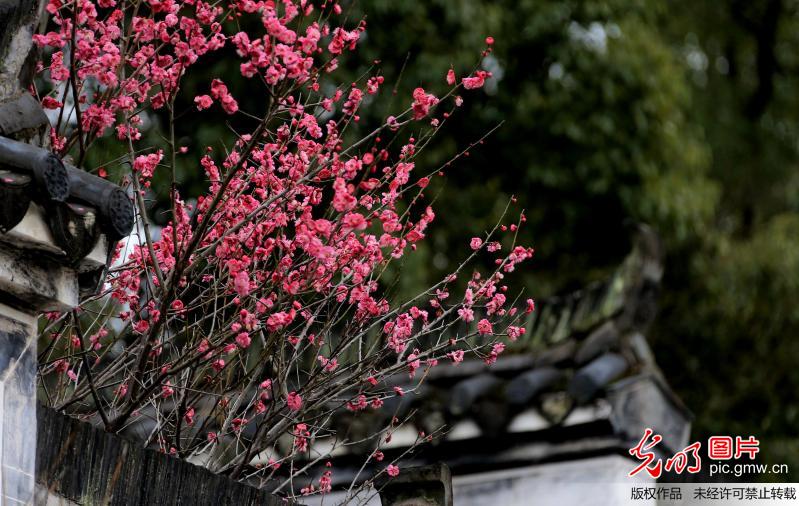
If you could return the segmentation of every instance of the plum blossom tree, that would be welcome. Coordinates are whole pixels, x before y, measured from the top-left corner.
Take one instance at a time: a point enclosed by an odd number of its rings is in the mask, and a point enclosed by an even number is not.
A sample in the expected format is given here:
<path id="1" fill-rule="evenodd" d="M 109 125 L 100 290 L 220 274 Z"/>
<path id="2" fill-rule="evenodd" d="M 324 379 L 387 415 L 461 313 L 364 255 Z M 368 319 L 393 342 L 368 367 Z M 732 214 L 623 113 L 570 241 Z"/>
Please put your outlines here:
<path id="1" fill-rule="evenodd" d="M 42 325 L 41 382 L 47 403 L 118 433 L 146 426 L 146 444 L 237 478 L 258 476 L 284 494 L 296 493 L 293 480 L 330 455 L 314 447 L 316 438 L 335 435 L 329 422 L 338 410 L 357 412 L 379 409 L 387 397 L 407 394 L 386 380 L 400 373 L 423 380 L 420 370 L 459 364 L 466 354 L 492 363 L 503 350 L 505 338 L 516 339 L 525 330 L 515 325 L 526 309 L 517 310 L 507 296 L 503 277 L 532 255 L 532 249 L 516 244 L 515 235 L 525 216 L 500 224 L 464 247 L 464 261 L 442 281 L 407 301 L 391 301 L 382 280 L 389 264 L 411 254 L 436 216 L 423 195 L 431 177 L 439 177 L 482 139 L 472 142 L 448 163 L 413 177 L 425 147 L 462 104 L 459 89 L 479 89 L 490 74 L 478 70 L 457 80 L 454 69 L 442 69 L 441 84 L 448 89 L 440 98 L 420 87 L 407 100 L 406 109 L 386 118 L 384 125 L 353 141 L 345 135 L 370 97 L 379 93 L 384 81 L 379 70 L 324 92 L 344 54 L 354 51 L 366 25 L 364 20 L 349 27 L 338 1 L 242 0 L 209 3 L 202 0 L 49 0 L 49 31 L 34 38 L 45 54 L 35 92 L 54 119 L 50 135 L 52 150 L 82 162 L 102 137 L 125 146 L 126 156 L 103 165 L 122 167 L 122 185 L 129 189 L 138 211 L 137 239 L 120 243 L 112 253 L 115 262 L 101 293 L 70 314 L 49 314 Z M 226 47 L 234 48 L 247 89 L 232 89 L 221 75 L 188 101 L 198 112 L 216 109 L 257 120 L 255 128 L 236 132 L 231 146 L 223 152 L 210 145 L 195 167 L 206 175 L 207 187 L 198 195 L 181 195 L 176 160 L 187 152 L 175 140 L 176 98 L 199 60 Z M 148 217 L 146 200 L 156 173 L 171 176 L 169 223 L 156 234 Z M 141 131 L 145 111 L 166 111 L 168 136 L 160 143 L 145 143 Z M 383 460 L 380 444 L 404 422 L 395 419 L 371 437 L 371 461 Z M 264 111 L 242 111 L 236 99 L 237 93 L 259 93 L 267 97 Z M 317 484 L 301 488 L 302 493 L 326 493 L 335 469 L 323 469 Z M 469 271 L 476 254 L 495 257 L 495 268 L 487 272 Z M 395 477 L 401 469 L 394 462 L 383 464 L 383 472 Z M 494 40 L 489 38 L 483 56 L 489 54 Z M 353 444 L 341 434 L 337 445 Z"/>

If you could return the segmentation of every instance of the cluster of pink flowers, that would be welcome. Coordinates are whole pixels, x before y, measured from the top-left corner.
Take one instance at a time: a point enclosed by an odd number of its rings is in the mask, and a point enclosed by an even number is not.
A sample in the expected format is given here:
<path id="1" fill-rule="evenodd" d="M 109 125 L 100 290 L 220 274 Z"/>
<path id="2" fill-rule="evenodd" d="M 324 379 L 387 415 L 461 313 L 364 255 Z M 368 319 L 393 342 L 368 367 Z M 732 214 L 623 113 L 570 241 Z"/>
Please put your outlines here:
<path id="1" fill-rule="evenodd" d="M 300 395 L 295 392 L 290 392 L 287 397 L 286 402 L 290 410 L 295 411 L 299 411 L 302 406 L 302 399 Z"/>
<path id="2" fill-rule="evenodd" d="M 430 113 L 431 108 L 435 106 L 439 101 L 434 95 L 426 93 L 423 88 L 419 87 L 413 91 L 413 102 L 412 106 L 413 114 L 413 119 L 418 120 L 422 119 Z"/>
<path id="3" fill-rule="evenodd" d="M 219 79 L 214 79 L 211 84 L 211 96 L 215 99 L 219 101 L 226 113 L 233 114 L 238 111 L 238 104 L 228 90 L 227 86 Z"/>
<path id="4" fill-rule="evenodd" d="M 295 427 L 293 432 L 294 436 L 294 445 L 295 449 L 299 452 L 304 452 L 308 450 L 308 439 L 311 434 L 307 429 L 307 425 L 303 423 L 298 423 Z"/>
<path id="5" fill-rule="evenodd" d="M 140 182 L 145 186 L 150 186 L 150 180 L 153 176 L 156 168 L 163 158 L 163 151 L 159 150 L 158 152 L 146 155 L 141 155 L 135 158 L 133 165 L 133 171 L 139 175 Z"/>
<path id="6" fill-rule="evenodd" d="M 480 71 L 476 72 L 474 76 L 467 77 L 462 79 L 463 87 L 468 90 L 477 89 L 483 87 L 485 83 L 485 78 L 491 77 L 491 73 L 486 71 Z"/>
<path id="7" fill-rule="evenodd" d="M 250 87 L 273 98 L 258 128 L 240 133 L 224 151 L 209 145 L 195 163 L 208 182 L 202 193 L 184 201 L 176 186 L 170 188 L 171 216 L 156 239 L 143 237 L 140 244 L 119 246 L 115 253 L 118 264 L 106 285 L 121 332 L 104 325 L 89 338 L 96 371 L 117 376 L 114 399 L 99 407 L 113 414 L 109 429 L 118 430 L 145 405 L 174 405 L 198 391 L 217 399 L 211 419 L 223 421 L 190 450 L 184 449 L 182 426 L 205 425 L 197 399 L 166 413 L 157 438 L 167 452 L 185 452 L 234 440 L 242 462 L 284 437 L 292 440 L 290 455 L 310 451 L 327 404 L 335 399 L 353 415 L 381 407 L 386 397 L 406 395 L 403 389 L 386 381 L 390 375 L 437 367 L 440 360 L 462 363 L 468 354 L 461 340 L 474 338 L 468 349 L 490 363 L 505 350 L 501 338 L 518 339 L 525 329 L 503 319 L 517 317 L 506 296 L 505 275 L 532 256 L 532 249 L 512 244 L 507 255 L 493 232 L 470 242 L 473 255 L 492 255 L 497 268 L 464 276 L 464 265 L 414 302 L 397 306 L 382 292 L 381 277 L 390 263 L 412 253 L 435 221 L 435 211 L 426 203 L 424 190 L 444 169 L 417 175 L 421 150 L 449 113 L 438 112 L 440 100 L 462 104 L 461 97 L 415 88 L 403 112 L 388 117 L 374 133 L 355 143 L 347 140 L 346 129 L 385 81 L 379 72 L 325 94 L 320 82 L 337 69 L 341 57 L 354 50 L 366 27 L 365 21 L 350 29 L 334 24 L 342 10 L 336 0 L 313 3 L 306 0 L 230 0 L 220 3 L 197 0 L 146 0 L 135 4 L 126 0 L 49 0 L 53 30 L 34 38 L 50 54 L 41 68 L 53 87 L 41 100 L 50 109 L 64 108 L 63 83 L 75 80 L 80 124 L 52 129 L 52 146 L 63 153 L 87 149 L 109 129 L 128 152 L 131 172 L 125 180 L 141 187 L 140 198 L 149 190 L 157 171 L 176 173 L 170 159 L 185 148 L 143 145 L 141 110 L 172 108 L 184 77 L 208 53 L 230 46 L 240 59 L 238 69 Z M 214 79 L 194 97 L 190 113 L 199 116 L 216 104 L 229 115 L 256 114 L 241 110 L 234 79 Z M 53 362 L 53 370 L 75 382 L 64 395 L 88 395 L 80 362 L 71 355 Z M 491 75 L 482 69 L 458 82 L 453 68 L 444 79 L 453 90 L 481 88 Z M 431 346 L 430 337 L 457 323 L 478 321 L 475 331 Z M 128 332 L 135 338 L 114 368 L 98 359 L 110 342 L 124 343 Z M 306 492 L 328 492 L 332 486 L 328 470 Z M 247 439 L 247 426 L 271 427 L 262 439 Z M 401 130 L 410 123 L 424 143 Z M 141 220 L 146 220 L 146 207 L 136 198 Z M 392 463 L 385 471 L 395 477 L 400 469 Z M 274 473 L 281 467 L 277 459 L 266 468 Z M 253 364 L 271 378 L 254 375 Z"/>
<path id="8" fill-rule="evenodd" d="M 83 110 L 81 130 L 88 139 L 99 137 L 109 128 L 113 126 L 119 115 L 128 116 L 146 103 L 155 109 L 163 107 L 169 96 L 177 90 L 179 79 L 201 56 L 222 47 L 226 41 L 219 22 L 223 12 L 223 8 L 198 0 L 184 4 L 173 0 L 149 2 L 150 15 L 134 15 L 130 20 L 132 38 L 126 52 L 122 52 L 125 27 L 125 11 L 112 0 L 101 0 L 96 4 L 91 0 L 76 0 L 69 2 L 50 0 L 46 7 L 58 29 L 41 35 L 34 35 L 34 42 L 40 46 L 54 49 L 47 69 L 52 82 L 59 83 L 74 79 L 80 84 L 95 80 L 110 91 Z M 72 51 L 70 58 L 77 62 L 72 70 L 69 60 L 65 61 L 65 51 Z M 166 42 L 171 51 L 159 51 L 158 46 Z M 122 72 L 126 67 L 135 68 L 135 72 Z M 89 89 L 82 89 L 81 93 L 88 94 Z"/>

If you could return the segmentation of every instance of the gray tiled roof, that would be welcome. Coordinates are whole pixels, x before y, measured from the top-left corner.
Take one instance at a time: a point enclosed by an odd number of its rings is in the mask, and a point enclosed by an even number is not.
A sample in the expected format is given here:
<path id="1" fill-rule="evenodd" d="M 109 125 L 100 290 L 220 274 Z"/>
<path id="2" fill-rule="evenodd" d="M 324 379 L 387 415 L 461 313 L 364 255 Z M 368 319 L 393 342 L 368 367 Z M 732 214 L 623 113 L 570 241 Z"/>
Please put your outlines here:
<path id="1" fill-rule="evenodd" d="M 134 219 L 134 210 L 129 196 L 115 184 L 69 165 L 48 150 L 22 141 L 34 138 L 46 129 L 47 121 L 38 103 L 27 93 L 0 105 L 0 238 L 9 245 L 19 247 L 22 256 L 25 250 L 36 250 L 57 264 L 78 268 L 81 290 L 84 295 L 92 294 L 99 284 L 100 272 L 104 267 L 107 254 L 117 241 L 131 232 Z M 105 253 L 100 261 L 84 262 L 97 247 L 103 235 Z"/>
<path id="2" fill-rule="evenodd" d="M 397 384 L 413 391 L 386 401 L 380 413 L 344 413 L 333 422 L 353 441 L 386 423 L 390 417 L 410 417 L 414 427 L 405 440 L 398 434 L 388 446 L 399 452 L 411 445 L 418 430 L 429 434 L 444 424 L 449 430 L 432 449 L 421 449 L 415 464 L 441 459 L 457 470 L 459 465 L 483 466 L 488 462 L 545 460 L 576 451 L 625 451 L 640 438 L 645 427 L 655 427 L 664 437 L 664 446 L 681 449 L 689 434 L 691 415 L 667 385 L 644 336 L 655 315 L 657 293 L 662 273 L 661 253 L 658 238 L 647 226 L 640 226 L 631 252 L 608 279 L 575 292 L 538 301 L 537 308 L 526 321 L 526 333 L 490 367 L 478 360 L 466 361 L 456 366 L 443 364 L 431 369 L 420 386 L 409 382 L 407 375 L 397 376 Z M 338 453 L 340 460 L 369 449 L 355 446 Z"/>
<path id="3" fill-rule="evenodd" d="M 59 219 L 66 219 L 61 213 L 80 218 L 83 226 L 88 234 L 104 233 L 113 242 L 130 233 L 133 225 L 134 213 L 131 201 L 124 191 L 113 183 L 66 164 L 48 150 L 8 138 L 0 136 L 0 189 L 3 193 L 0 222 L 3 231 L 9 231 L 20 222 L 31 201 L 35 201 L 54 213 L 50 221 L 51 228 L 57 240 L 70 241 L 74 239 L 55 229 Z M 90 212 L 97 218 L 89 222 L 86 218 Z M 71 244 L 63 244 L 68 249 Z"/>

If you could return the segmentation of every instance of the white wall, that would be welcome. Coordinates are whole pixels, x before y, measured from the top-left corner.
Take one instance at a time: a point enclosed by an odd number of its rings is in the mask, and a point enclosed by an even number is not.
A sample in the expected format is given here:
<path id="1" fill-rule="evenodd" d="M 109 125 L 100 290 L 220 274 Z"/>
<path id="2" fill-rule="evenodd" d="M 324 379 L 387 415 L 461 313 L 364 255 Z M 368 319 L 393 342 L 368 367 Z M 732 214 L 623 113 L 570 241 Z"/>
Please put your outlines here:
<path id="1" fill-rule="evenodd" d="M 631 501 L 632 486 L 654 485 L 654 480 L 641 477 L 628 478 L 627 474 L 634 466 L 630 459 L 615 455 L 563 462 L 471 475 L 453 477 L 454 501 L 455 506 L 477 506 L 494 505 L 498 506 L 547 505 L 567 506 L 571 505 L 612 506 L 627 504 L 635 504 L 641 506 L 654 506 L 657 502 Z"/>
<path id="2" fill-rule="evenodd" d="M 572 505 L 587 506 L 614 506 L 628 504 L 639 506 L 656 506 L 656 501 L 631 500 L 632 487 L 654 485 L 654 480 L 638 476 L 628 479 L 627 474 L 634 466 L 633 461 L 621 456 L 614 455 L 547 464 L 493 472 L 453 477 L 454 506 L 510 506 L 545 505 L 568 506 Z M 318 496 L 302 498 L 302 502 L 310 506 L 343 504 L 345 493 L 333 493 L 322 498 Z M 372 492 L 369 497 L 357 498 L 349 503 L 368 506 L 380 506 L 380 499 Z"/>

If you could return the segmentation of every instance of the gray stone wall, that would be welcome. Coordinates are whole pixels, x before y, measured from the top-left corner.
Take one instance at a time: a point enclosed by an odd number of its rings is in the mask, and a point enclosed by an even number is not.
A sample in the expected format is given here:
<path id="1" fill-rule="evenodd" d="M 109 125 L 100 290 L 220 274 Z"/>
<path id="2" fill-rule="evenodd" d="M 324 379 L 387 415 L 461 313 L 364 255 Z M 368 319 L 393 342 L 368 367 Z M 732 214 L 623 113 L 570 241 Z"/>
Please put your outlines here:
<path id="1" fill-rule="evenodd" d="M 40 405 L 38 409 L 38 423 L 36 480 L 37 484 L 36 504 L 52 505 L 75 504 L 99 504 L 115 506 L 200 505 L 248 505 L 281 506 L 290 504 L 257 488 L 230 479 L 184 461 L 150 450 Z"/>
<path id="2" fill-rule="evenodd" d="M 29 504 L 33 499 L 35 464 L 35 445 L 29 444 L 34 440 L 31 434 L 36 424 L 35 382 L 36 366 L 35 344 L 33 342 L 34 318 L 0 304 L 0 421 L 2 432 L 0 456 L 2 460 L 0 471 L 0 491 L 4 505 Z"/>
<path id="3" fill-rule="evenodd" d="M 24 90 L 32 75 L 36 58 L 31 58 L 32 36 L 36 28 L 41 6 L 39 0 L 0 0 L 0 102 L 14 97 Z"/>

